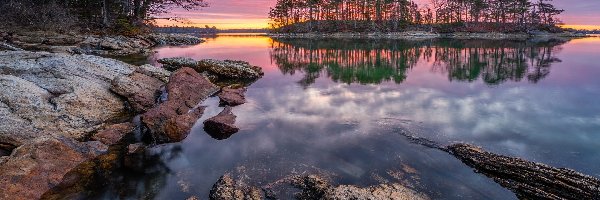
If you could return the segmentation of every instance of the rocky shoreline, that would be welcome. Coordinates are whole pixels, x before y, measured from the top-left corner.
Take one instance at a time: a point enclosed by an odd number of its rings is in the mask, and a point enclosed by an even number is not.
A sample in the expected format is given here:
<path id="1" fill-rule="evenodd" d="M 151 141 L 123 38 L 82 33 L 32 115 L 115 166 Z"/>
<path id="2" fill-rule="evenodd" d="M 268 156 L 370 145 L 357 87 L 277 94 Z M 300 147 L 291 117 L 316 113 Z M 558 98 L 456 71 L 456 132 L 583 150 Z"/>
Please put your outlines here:
<path id="1" fill-rule="evenodd" d="M 0 49 L 17 51 L 19 50 L 42 51 L 57 53 L 90 54 L 90 55 L 111 56 L 144 55 L 148 55 L 152 53 L 152 48 L 157 46 L 170 45 L 176 46 L 189 45 L 196 45 L 205 41 L 197 37 L 183 34 L 172 34 L 154 33 L 136 36 L 104 35 L 100 35 L 73 33 L 63 33 L 39 31 L 33 32 L 9 32 L 0 30 Z"/>
<path id="2" fill-rule="evenodd" d="M 136 66 L 112 59 L 84 54 L 113 55 L 124 55 L 149 51 L 152 46 L 174 44 L 191 44 L 201 41 L 188 37 L 158 35 L 141 38 L 103 38 L 100 43 L 93 43 L 94 48 L 84 46 L 97 40 L 84 37 L 71 40 L 64 35 L 41 36 L 33 34 L 27 36 L 1 33 L 5 41 L 0 47 L 11 51 L 0 51 L 0 153 L 0 199 L 33 199 L 66 197 L 57 189 L 70 188 L 80 189 L 100 169 L 109 170 L 120 164 L 139 171 L 147 148 L 159 144 L 184 141 L 192 127 L 204 113 L 204 109 L 200 104 L 210 96 L 217 94 L 223 107 L 223 112 L 204 121 L 206 131 L 216 139 L 226 139 L 239 130 L 235 125 L 235 116 L 230 108 L 246 103 L 244 94 L 249 85 L 264 75 L 261 68 L 242 61 L 194 60 L 187 58 L 162 59 L 163 68 L 147 65 Z M 408 137 L 414 142 L 448 152 L 476 170 L 516 193 L 519 198 L 532 199 L 544 198 L 559 199 L 600 199 L 600 180 L 568 169 L 561 169 L 520 159 L 490 153 L 472 145 L 460 144 L 442 147 L 430 141 Z M 363 187 L 344 185 L 336 186 L 329 183 L 325 178 L 315 175 L 289 177 L 283 182 L 301 191 L 295 197 L 299 199 L 430 199 L 424 195 L 398 184 L 386 184 Z M 258 199 L 273 198 L 265 189 L 243 184 L 226 174 L 215 185 L 211 191 L 210 199 Z M 440 36 L 412 33 L 393 37 L 425 38 Z M 21 48 L 53 51 L 58 53 L 25 51 Z M 485 37 L 470 35 L 462 37 Z"/>
<path id="3" fill-rule="evenodd" d="M 535 38 L 564 38 L 583 37 L 587 37 L 587 34 L 573 33 L 572 32 L 556 33 L 539 32 L 533 33 L 499 33 L 495 32 L 487 33 L 468 33 L 464 32 L 450 33 L 439 33 L 420 31 L 409 31 L 405 32 L 385 33 L 276 33 L 268 34 L 268 36 L 275 38 L 305 38 L 312 39 L 324 38 L 347 39 L 402 39 L 409 40 L 432 39 L 478 39 L 501 40 L 525 40 Z"/>

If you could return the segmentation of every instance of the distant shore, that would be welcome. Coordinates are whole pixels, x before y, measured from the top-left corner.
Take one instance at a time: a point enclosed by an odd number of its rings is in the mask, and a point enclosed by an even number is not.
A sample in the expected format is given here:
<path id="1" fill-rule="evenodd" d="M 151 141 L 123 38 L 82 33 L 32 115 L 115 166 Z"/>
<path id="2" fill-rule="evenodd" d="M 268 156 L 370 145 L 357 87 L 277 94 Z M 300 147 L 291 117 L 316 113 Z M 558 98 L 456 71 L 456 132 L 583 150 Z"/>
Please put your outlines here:
<path id="1" fill-rule="evenodd" d="M 456 39 L 479 39 L 502 40 L 524 40 L 534 38 L 563 38 L 586 37 L 591 36 L 583 33 L 566 32 L 560 33 L 547 33 L 545 32 L 532 34 L 526 33 L 500 33 L 496 32 L 484 33 L 469 33 L 465 32 L 449 33 L 439 33 L 419 31 L 409 31 L 407 32 L 381 33 L 271 33 L 267 35 L 274 38 L 330 38 L 349 39 L 353 38 L 362 39 L 435 39 L 439 38 Z"/>

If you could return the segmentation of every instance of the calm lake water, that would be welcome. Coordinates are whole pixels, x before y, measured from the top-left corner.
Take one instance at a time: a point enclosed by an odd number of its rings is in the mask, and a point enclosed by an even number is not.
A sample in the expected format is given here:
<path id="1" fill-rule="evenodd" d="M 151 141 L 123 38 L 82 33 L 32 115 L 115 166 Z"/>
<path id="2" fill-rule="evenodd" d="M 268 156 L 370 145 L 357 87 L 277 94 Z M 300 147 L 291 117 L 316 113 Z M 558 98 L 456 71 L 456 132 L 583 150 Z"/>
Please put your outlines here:
<path id="1" fill-rule="evenodd" d="M 600 102 L 600 38 L 575 39 L 568 42 L 552 41 L 519 41 L 437 40 L 413 41 L 391 40 L 272 39 L 265 36 L 218 36 L 198 46 L 159 48 L 152 59 L 179 56 L 201 59 L 205 58 L 245 60 L 264 69 L 266 76 L 250 86 L 247 95 L 248 103 L 234 108 L 240 132 L 225 140 L 215 140 L 203 131 L 202 121 L 220 112 L 217 98 L 212 98 L 204 103 L 208 108 L 187 139 L 179 144 L 171 144 L 155 149 L 159 161 L 144 174 L 126 173 L 121 175 L 122 185 L 98 187 L 99 198 L 116 198 L 183 199 L 193 196 L 206 200 L 210 189 L 221 175 L 230 171 L 242 178 L 245 182 L 265 187 L 292 174 L 329 173 L 336 184 L 353 184 L 365 186 L 388 182 L 401 182 L 436 199 L 516 199 L 515 195 L 446 153 L 409 142 L 404 135 L 422 137 L 446 145 L 458 142 L 475 144 L 495 153 L 523 158 L 557 167 L 566 167 L 600 178 Z M 283 199 L 291 197 L 281 193 Z"/>

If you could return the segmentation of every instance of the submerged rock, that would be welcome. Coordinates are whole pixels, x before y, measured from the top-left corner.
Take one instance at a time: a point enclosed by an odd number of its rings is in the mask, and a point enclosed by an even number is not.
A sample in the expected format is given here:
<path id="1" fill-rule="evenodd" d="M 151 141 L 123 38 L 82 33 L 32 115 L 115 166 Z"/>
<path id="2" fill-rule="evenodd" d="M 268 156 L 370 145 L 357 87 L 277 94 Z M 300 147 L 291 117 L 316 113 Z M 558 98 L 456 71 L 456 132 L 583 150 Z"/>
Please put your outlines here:
<path id="1" fill-rule="evenodd" d="M 74 168 L 80 164 L 107 152 L 107 147 L 99 142 L 95 141 L 91 142 L 78 142 L 63 136 L 44 136 L 17 148 L 11 156 L 5 158 L 0 164 L 0 195 L 0 199 L 38 199 L 48 190 L 62 182 L 65 175 Z"/>
<path id="2" fill-rule="evenodd" d="M 159 89 L 165 83 L 160 80 L 150 76 L 140 73 L 134 72 L 132 74 L 115 78 L 112 82 L 111 90 L 116 93 L 126 98 L 131 106 L 135 112 L 140 113 L 149 110 L 155 106 L 157 97 L 160 93 Z"/>
<path id="3" fill-rule="evenodd" d="M 149 130 L 153 138 L 154 142 L 162 143 L 167 142 L 178 142 L 186 138 L 191 128 L 196 121 L 203 113 L 203 108 L 197 105 L 201 102 L 217 91 L 218 87 L 213 84 L 204 77 L 190 68 L 183 68 L 173 73 L 166 88 L 167 95 L 168 97 L 166 101 L 151 109 L 141 116 L 141 121 Z"/>
<path id="4" fill-rule="evenodd" d="M 309 200 L 310 199 L 339 200 L 348 200 L 352 199 L 361 200 L 407 200 L 430 199 L 426 196 L 397 183 L 389 184 L 382 184 L 363 188 L 355 186 L 349 185 L 332 186 L 325 179 L 315 175 L 308 175 L 310 176 L 297 177 L 292 180 L 292 184 L 303 191 L 297 193 L 296 198 Z"/>
<path id="5" fill-rule="evenodd" d="M 246 103 L 245 94 L 244 94 L 247 90 L 246 88 L 242 87 L 238 88 L 230 87 L 224 87 L 218 95 L 220 99 L 220 104 L 222 105 L 235 106 L 241 105 Z"/>
<path id="6" fill-rule="evenodd" d="M 259 200 L 264 199 L 262 191 L 258 188 L 249 186 L 245 184 L 235 181 L 230 174 L 225 174 L 214 184 L 212 190 L 211 188 L 209 199 L 212 200 Z"/>
<path id="7" fill-rule="evenodd" d="M 124 123 L 120 124 L 117 124 L 109 126 L 103 130 L 100 131 L 92 136 L 92 140 L 99 141 L 106 145 L 112 145 L 116 144 L 122 140 L 125 136 L 133 132 L 136 126 L 132 123 Z"/>
<path id="8" fill-rule="evenodd" d="M 478 147 L 466 144 L 455 144 L 446 148 L 453 155 L 475 169 L 479 172 L 493 179 L 494 181 L 516 193 L 517 197 L 521 199 L 600 199 L 600 180 L 594 177 L 588 176 L 569 169 L 560 168 L 556 168 L 546 165 L 532 162 L 517 158 L 508 157 L 487 152 Z"/>
<path id="9" fill-rule="evenodd" d="M 228 138 L 239 131 L 239 128 L 235 126 L 236 116 L 232 112 L 232 107 L 226 106 L 222 112 L 215 116 L 204 121 L 204 130 L 212 137 L 219 140 L 223 140 Z"/>

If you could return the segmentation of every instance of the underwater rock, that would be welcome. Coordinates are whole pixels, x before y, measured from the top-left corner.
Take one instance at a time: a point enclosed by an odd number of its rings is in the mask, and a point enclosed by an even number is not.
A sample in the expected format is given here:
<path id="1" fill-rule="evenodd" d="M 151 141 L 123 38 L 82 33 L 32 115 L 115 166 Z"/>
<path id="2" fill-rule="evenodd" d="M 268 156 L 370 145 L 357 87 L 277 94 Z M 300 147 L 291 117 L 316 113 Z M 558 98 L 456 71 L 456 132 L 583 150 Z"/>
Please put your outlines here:
<path id="1" fill-rule="evenodd" d="M 230 174 L 225 174 L 214 184 L 212 190 L 211 188 L 209 199 L 212 200 L 259 200 L 264 199 L 262 191 L 258 188 L 249 186 L 245 184 L 236 181 L 232 178 Z"/>
<path id="2" fill-rule="evenodd" d="M 129 104 L 135 112 L 139 113 L 144 112 L 154 107 L 156 103 L 156 97 L 159 96 L 159 91 L 160 87 L 165 83 L 160 80 L 150 76 L 140 73 L 134 72 L 132 74 L 115 78 L 112 82 L 111 90 L 116 93 L 124 97 L 128 100 Z"/>
<path id="3" fill-rule="evenodd" d="M 172 74 L 166 89 L 168 96 L 166 101 L 151 109 L 141 116 L 141 121 L 149 130 L 156 143 L 174 142 L 178 142 L 186 138 L 190 130 L 193 125 L 203 112 L 204 108 L 197 105 L 217 91 L 218 87 L 213 84 L 203 76 L 199 74 L 191 68 L 182 68 Z"/>
<path id="4" fill-rule="evenodd" d="M 391 184 L 382 184 L 363 188 L 351 185 L 347 185 L 333 186 L 329 184 L 327 180 L 316 175 L 310 175 L 308 176 L 299 176 L 292 179 L 292 185 L 302 190 L 302 191 L 296 194 L 296 198 L 306 200 L 313 199 L 336 200 L 348 200 L 352 199 L 367 200 L 409 200 L 430 199 L 425 195 L 414 191 L 400 184 L 395 183 Z"/>
<path id="5" fill-rule="evenodd" d="M 224 87 L 218 95 L 220 99 L 220 105 L 236 106 L 241 105 L 246 103 L 245 94 L 244 94 L 247 90 L 246 88 L 242 87 L 237 88 L 229 87 Z"/>
<path id="6" fill-rule="evenodd" d="M 4 157 L 3 161 L 0 165 L 0 193 L 0 199 L 39 199 L 46 192 L 63 181 L 63 177 L 75 167 L 98 156 L 106 153 L 108 149 L 106 145 L 104 145 L 97 141 L 87 142 L 78 142 L 64 136 L 45 136 L 36 139 L 15 149 L 12 155 L 8 157 Z"/>
<path id="7" fill-rule="evenodd" d="M 222 112 L 215 116 L 204 121 L 204 130 L 212 137 L 218 140 L 223 140 L 228 138 L 239 131 L 239 128 L 235 126 L 236 116 L 232 112 L 232 107 L 226 106 Z"/>
<path id="8" fill-rule="evenodd" d="M 600 199 L 600 180 L 569 169 L 557 168 L 542 164 L 528 161 L 518 158 L 508 157 L 487 152 L 480 148 L 469 144 L 455 144 L 447 147 L 448 151 L 464 163 L 474 168 L 478 172 L 488 176 L 501 185 L 513 191 L 521 199 Z"/>
<path id="9" fill-rule="evenodd" d="M 99 141 L 106 145 L 112 145 L 116 144 L 122 140 L 125 136 L 133 132 L 136 126 L 132 123 L 120 123 L 122 124 L 117 124 L 109 126 L 103 130 L 100 131 L 92 136 L 92 140 Z"/>

